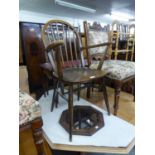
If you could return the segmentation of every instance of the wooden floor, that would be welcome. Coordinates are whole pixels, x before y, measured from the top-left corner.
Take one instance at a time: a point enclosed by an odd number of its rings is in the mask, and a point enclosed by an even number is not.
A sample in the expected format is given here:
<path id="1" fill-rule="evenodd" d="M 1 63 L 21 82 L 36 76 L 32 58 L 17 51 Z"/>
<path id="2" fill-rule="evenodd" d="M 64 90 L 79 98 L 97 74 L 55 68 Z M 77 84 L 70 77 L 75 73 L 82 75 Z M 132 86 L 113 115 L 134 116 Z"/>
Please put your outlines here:
<path id="1" fill-rule="evenodd" d="M 125 92 L 121 92 L 120 95 L 119 105 L 119 109 L 117 115 L 119 117 L 134 125 L 135 123 L 135 102 L 132 100 L 134 99 L 133 95 L 130 94 Z M 104 103 L 103 93 L 98 91 L 97 89 L 94 89 L 92 93 L 91 91 L 91 96 L 88 100 L 88 98 L 86 98 L 86 90 L 82 90 L 81 93 L 81 97 L 98 106 L 105 109 L 106 111 L 106 107 Z M 109 100 L 110 107 L 111 113 L 113 113 L 114 97 L 114 89 L 113 89 L 109 87 L 107 87 L 108 98 Z"/>
<path id="2" fill-rule="evenodd" d="M 19 155 L 37 155 L 37 153 L 34 142 L 32 137 L 32 133 L 31 129 L 29 129 L 25 131 L 20 133 L 19 140 Z M 44 139 L 44 151 L 45 155 L 52 155 L 51 150 L 48 145 L 46 141 Z"/>
<path id="3" fill-rule="evenodd" d="M 129 122 L 134 125 L 135 123 L 135 102 L 133 102 L 133 95 L 129 94 L 125 92 L 121 92 L 120 97 L 118 114 L 117 116 Z M 20 138 L 19 143 L 20 141 L 19 148 L 19 154 L 22 155 L 37 155 L 36 152 L 33 141 L 32 136 L 32 134 L 30 130 L 29 130 L 25 132 L 24 131 L 21 135 L 20 133 Z M 104 102 L 103 96 L 102 92 L 98 92 L 97 88 L 96 90 L 95 88 L 93 92 L 91 92 L 91 96 L 88 100 L 86 97 L 86 91 L 84 90 L 81 91 L 81 97 L 82 97 L 96 105 L 102 108 L 106 109 Z M 114 93 L 114 89 L 111 88 L 107 88 L 109 101 L 110 105 L 110 109 L 113 114 Z M 50 151 L 46 142 L 45 141 L 44 146 L 46 153 L 45 155 L 51 155 L 51 151 Z"/>

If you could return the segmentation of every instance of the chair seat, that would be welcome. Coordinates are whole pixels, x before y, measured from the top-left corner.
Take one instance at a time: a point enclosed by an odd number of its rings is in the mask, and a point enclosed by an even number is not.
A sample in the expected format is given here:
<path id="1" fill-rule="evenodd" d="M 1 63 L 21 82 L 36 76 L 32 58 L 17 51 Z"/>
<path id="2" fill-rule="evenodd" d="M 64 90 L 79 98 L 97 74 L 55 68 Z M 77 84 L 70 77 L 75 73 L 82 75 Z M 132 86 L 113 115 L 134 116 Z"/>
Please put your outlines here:
<path id="1" fill-rule="evenodd" d="M 95 79 L 101 78 L 106 75 L 105 71 L 98 70 L 94 69 L 86 68 L 68 68 L 64 70 L 63 75 L 63 81 L 71 83 L 86 83 L 94 80 Z"/>
<path id="2" fill-rule="evenodd" d="M 135 74 L 135 63 L 130 61 L 114 60 L 105 60 L 102 67 L 102 70 L 104 70 L 106 74 L 106 78 L 107 77 L 111 79 L 118 80 L 123 80 L 131 76 L 134 76 Z M 98 65 L 99 61 L 93 61 L 90 67 L 92 69 L 96 69 Z"/>
<path id="3" fill-rule="evenodd" d="M 19 124 L 22 125 L 28 123 L 41 116 L 41 110 L 39 106 L 39 103 L 36 101 L 30 96 L 24 92 L 20 91 L 19 92 Z"/>

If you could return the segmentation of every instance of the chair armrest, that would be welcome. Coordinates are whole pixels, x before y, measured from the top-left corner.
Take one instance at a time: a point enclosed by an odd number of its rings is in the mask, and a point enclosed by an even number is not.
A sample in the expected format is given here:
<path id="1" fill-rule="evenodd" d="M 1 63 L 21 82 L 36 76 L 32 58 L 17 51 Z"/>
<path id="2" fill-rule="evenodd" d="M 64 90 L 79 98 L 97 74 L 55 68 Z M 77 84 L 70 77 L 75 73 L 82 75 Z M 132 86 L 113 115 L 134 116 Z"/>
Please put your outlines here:
<path id="1" fill-rule="evenodd" d="M 113 43 L 111 42 L 107 42 L 103 43 L 94 45 L 90 45 L 86 47 L 82 47 L 82 49 L 97 48 L 96 47 L 111 45 Z"/>
<path id="2" fill-rule="evenodd" d="M 52 79 L 53 69 L 52 65 L 50 64 L 52 63 L 43 63 L 41 64 L 40 65 L 40 66 L 42 70 L 42 72 L 45 74 L 43 75 L 47 75 L 46 76 L 50 81 Z"/>
<path id="3" fill-rule="evenodd" d="M 41 62 L 40 67 L 44 70 L 52 71 L 53 69 L 51 63 L 42 63 Z"/>
<path id="4" fill-rule="evenodd" d="M 62 45 L 64 44 L 64 41 L 62 40 L 58 40 L 51 43 L 51 44 L 47 46 L 45 50 L 48 52 L 52 49 Z"/>

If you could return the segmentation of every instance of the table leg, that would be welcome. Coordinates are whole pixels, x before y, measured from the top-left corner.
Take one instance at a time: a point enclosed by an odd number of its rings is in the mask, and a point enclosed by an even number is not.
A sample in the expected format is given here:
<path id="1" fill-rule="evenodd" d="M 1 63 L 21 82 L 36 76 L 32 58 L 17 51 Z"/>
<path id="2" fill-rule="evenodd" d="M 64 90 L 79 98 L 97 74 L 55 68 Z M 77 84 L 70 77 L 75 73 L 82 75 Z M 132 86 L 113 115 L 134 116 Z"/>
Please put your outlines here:
<path id="1" fill-rule="evenodd" d="M 68 106 L 70 118 L 69 123 L 69 140 L 72 141 L 72 135 L 73 121 L 73 85 L 72 85 L 70 86 L 69 87 L 69 101 Z"/>

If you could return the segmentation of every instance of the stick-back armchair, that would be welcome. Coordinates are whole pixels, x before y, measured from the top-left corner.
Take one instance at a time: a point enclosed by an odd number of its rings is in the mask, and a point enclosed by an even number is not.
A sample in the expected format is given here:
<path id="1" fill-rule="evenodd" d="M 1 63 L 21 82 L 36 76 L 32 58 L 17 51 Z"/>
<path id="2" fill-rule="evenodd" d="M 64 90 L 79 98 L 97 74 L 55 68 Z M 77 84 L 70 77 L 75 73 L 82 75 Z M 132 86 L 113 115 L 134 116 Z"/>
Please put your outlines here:
<path id="1" fill-rule="evenodd" d="M 70 117 L 69 118 L 69 137 L 70 141 L 72 141 L 73 119 L 73 89 L 73 85 L 82 84 L 88 83 L 93 81 L 104 77 L 105 76 L 105 72 L 100 70 L 92 69 L 85 67 L 85 64 L 83 56 L 82 49 L 81 41 L 79 35 L 73 27 L 68 23 L 64 21 L 60 20 L 50 20 L 50 21 L 46 23 L 42 30 L 42 37 L 49 60 L 53 68 L 53 78 L 57 81 L 61 83 L 66 84 L 69 86 L 69 96 L 67 100 L 68 102 L 68 108 Z M 110 114 L 110 112 L 108 100 L 106 90 L 106 88 L 103 84 L 103 92 L 108 114 Z M 57 98 L 58 94 L 56 95 L 57 91 L 54 88 L 53 98 Z"/>

